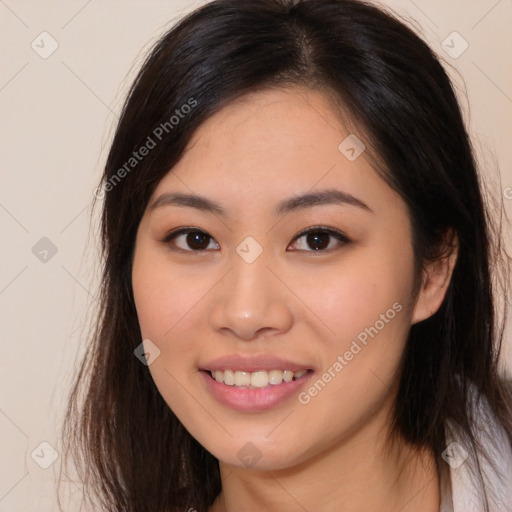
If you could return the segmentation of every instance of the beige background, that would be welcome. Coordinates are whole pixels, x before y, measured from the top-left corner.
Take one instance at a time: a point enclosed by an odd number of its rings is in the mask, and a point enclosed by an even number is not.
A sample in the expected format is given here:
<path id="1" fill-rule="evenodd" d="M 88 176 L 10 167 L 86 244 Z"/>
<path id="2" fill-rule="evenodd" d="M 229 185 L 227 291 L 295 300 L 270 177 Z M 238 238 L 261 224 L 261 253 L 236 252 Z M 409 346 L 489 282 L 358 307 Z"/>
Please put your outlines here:
<path id="1" fill-rule="evenodd" d="M 0 417 L 2 446 L 0 472 L 0 511 L 56 511 L 54 487 L 60 459 L 59 424 L 80 340 L 84 338 L 87 316 L 93 313 L 97 280 L 97 227 L 90 223 L 92 193 L 100 175 L 112 129 L 136 62 L 140 62 L 140 55 L 173 20 L 204 2 L 87 0 L 73 1 L 0 0 L 1 29 L 0 108 L 2 112 L 0 214 L 2 245 L 0 272 L 0 302 L 2 339 Z M 414 0 L 389 0 L 381 3 L 416 21 L 416 25 L 437 53 L 443 56 L 460 89 L 471 132 L 491 188 L 504 201 L 508 216 L 512 217 L 511 129 L 512 125 L 512 2 L 508 0 Z M 71 484 L 71 501 L 64 510 L 78 510 L 72 499 L 81 492 Z M 507 360 L 512 367 L 512 342 L 509 328 L 506 350 Z M 55 44 L 59 46 L 47 59 L 40 56 Z M 51 462 L 52 453 L 59 457 L 47 470 L 38 465 Z M 57 251 L 53 256 L 48 241 L 38 242 L 46 236 Z M 443 43 L 452 47 L 452 57 L 443 48 Z M 460 56 L 453 57 L 463 49 L 466 40 L 469 46 Z"/>

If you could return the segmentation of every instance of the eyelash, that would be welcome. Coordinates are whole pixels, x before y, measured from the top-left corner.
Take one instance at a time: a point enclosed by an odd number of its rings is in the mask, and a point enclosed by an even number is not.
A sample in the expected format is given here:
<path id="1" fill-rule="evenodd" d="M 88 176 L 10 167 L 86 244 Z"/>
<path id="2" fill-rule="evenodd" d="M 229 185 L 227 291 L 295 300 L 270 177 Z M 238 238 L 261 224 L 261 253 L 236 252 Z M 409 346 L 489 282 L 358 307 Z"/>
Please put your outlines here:
<path id="1" fill-rule="evenodd" d="M 195 249 L 183 249 L 175 246 L 170 242 L 175 238 L 184 234 L 197 233 L 205 235 L 211 240 L 215 240 L 210 235 L 201 229 L 193 228 L 179 228 L 167 234 L 162 241 L 164 243 L 170 246 L 172 250 L 184 253 L 198 253 L 207 252 L 207 249 L 193 250 Z M 338 240 L 344 246 L 352 241 L 344 234 L 334 229 L 321 226 L 315 226 L 303 231 L 294 238 L 291 243 L 293 243 L 297 240 L 309 234 L 325 234 Z M 313 250 L 298 250 L 298 251 L 314 253 L 330 253 L 342 247 L 337 248 Z"/>

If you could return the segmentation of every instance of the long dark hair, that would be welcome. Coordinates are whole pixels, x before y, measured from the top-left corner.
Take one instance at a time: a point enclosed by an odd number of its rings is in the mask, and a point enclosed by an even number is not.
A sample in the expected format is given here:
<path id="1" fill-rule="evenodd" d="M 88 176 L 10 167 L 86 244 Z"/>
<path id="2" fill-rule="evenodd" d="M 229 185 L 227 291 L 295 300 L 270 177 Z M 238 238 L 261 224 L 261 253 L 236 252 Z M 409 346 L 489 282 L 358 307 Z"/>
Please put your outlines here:
<path id="1" fill-rule="evenodd" d="M 447 233 L 456 233 L 459 243 L 458 257 L 444 302 L 432 317 L 412 326 L 404 354 L 400 384 L 394 412 L 393 433 L 418 446 L 432 449 L 440 471 L 448 421 L 467 439 L 466 448 L 476 454 L 483 451 L 476 438 L 471 408 L 471 389 L 478 389 L 512 442 L 511 386 L 498 374 L 498 360 L 506 316 L 498 314 L 496 295 L 508 295 L 509 258 L 500 246 L 499 224 L 492 218 L 477 172 L 474 155 L 452 84 L 434 52 L 400 20 L 374 6 L 354 0 L 215 0 L 186 16 L 155 44 L 128 93 L 109 153 L 100 190 L 104 198 L 101 222 L 103 265 L 100 315 L 85 359 L 77 375 L 65 424 L 66 444 L 89 491 L 99 498 L 102 508 L 110 510 L 160 512 L 193 509 L 206 512 L 221 490 L 218 460 L 204 449 L 184 428 L 159 393 L 147 369 L 134 355 L 134 350 L 142 341 L 132 292 L 131 272 L 136 232 L 153 189 L 180 158 L 193 133 L 205 120 L 238 96 L 268 87 L 303 85 L 324 92 L 360 131 L 376 168 L 408 205 L 414 230 L 414 246 L 417 277 L 426 263 L 443 257 Z M 155 144 L 143 158 L 130 160 L 142 146 L 150 146 L 148 136 Z M 474 472 L 483 480 L 477 464 Z"/>

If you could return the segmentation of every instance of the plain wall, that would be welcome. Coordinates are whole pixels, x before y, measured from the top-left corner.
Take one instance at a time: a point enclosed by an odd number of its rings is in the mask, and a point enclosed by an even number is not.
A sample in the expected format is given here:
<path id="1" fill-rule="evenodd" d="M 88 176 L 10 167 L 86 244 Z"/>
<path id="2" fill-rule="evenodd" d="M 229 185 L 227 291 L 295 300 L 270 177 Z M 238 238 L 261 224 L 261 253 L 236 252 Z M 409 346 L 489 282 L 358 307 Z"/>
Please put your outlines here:
<path id="1" fill-rule="evenodd" d="M 85 337 L 86 318 L 94 313 L 98 260 L 98 239 L 97 219 L 90 223 L 91 201 L 100 176 L 111 134 L 136 62 L 158 35 L 179 17 L 204 2 L 91 0 L 67 1 L 4 0 L 0 4 L 2 63 L 0 70 L 1 148 L 0 217 L 2 244 L 0 272 L 0 312 L 2 338 L 0 417 L 2 446 L 0 472 L 0 511 L 38 512 L 56 510 L 54 487 L 60 459 L 59 426 L 74 370 L 74 360 Z M 510 145 L 512 129 L 512 3 L 507 0 L 432 0 L 389 0 L 381 3 L 414 20 L 435 51 L 454 67 L 449 71 L 459 85 L 471 132 L 486 176 L 494 193 L 503 198 L 509 217 L 512 213 L 512 153 Z M 509 327 L 504 355 L 512 367 L 511 333 Z M 51 462 L 52 446 L 58 458 L 48 469 L 40 467 Z M 457 31 L 469 46 L 457 58 L 465 42 L 452 32 Z M 71 485 L 71 494 L 79 495 L 81 490 Z M 77 505 L 67 504 L 65 510 L 77 510 Z M 452 57 L 443 48 L 443 43 L 451 47 Z M 48 56 L 56 42 L 59 48 Z"/>

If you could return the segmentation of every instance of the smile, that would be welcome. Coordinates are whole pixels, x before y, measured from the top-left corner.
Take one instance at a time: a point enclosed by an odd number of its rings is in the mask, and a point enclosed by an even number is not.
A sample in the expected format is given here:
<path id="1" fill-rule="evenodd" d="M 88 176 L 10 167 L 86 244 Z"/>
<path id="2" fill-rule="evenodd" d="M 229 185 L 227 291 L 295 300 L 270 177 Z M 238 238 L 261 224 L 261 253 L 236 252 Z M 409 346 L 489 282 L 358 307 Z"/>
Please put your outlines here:
<path id="1" fill-rule="evenodd" d="M 251 372 L 226 369 L 228 370 L 210 370 L 209 373 L 217 382 L 222 383 L 228 386 L 251 389 L 279 385 L 283 382 L 291 382 L 299 379 L 306 374 L 308 370 L 293 371 L 289 370 L 281 370 L 277 369 L 268 371 L 263 370 Z"/>
<path id="2" fill-rule="evenodd" d="M 207 391 L 218 402 L 224 406 L 245 413 L 255 413 L 267 411 L 281 405 L 285 406 L 287 402 L 295 404 L 295 401 L 289 402 L 290 398 L 298 393 L 305 387 L 307 382 L 314 373 L 312 369 L 295 371 L 285 370 L 259 370 L 251 372 L 227 369 L 229 370 L 203 370 L 199 372 L 203 377 L 203 381 Z"/>

